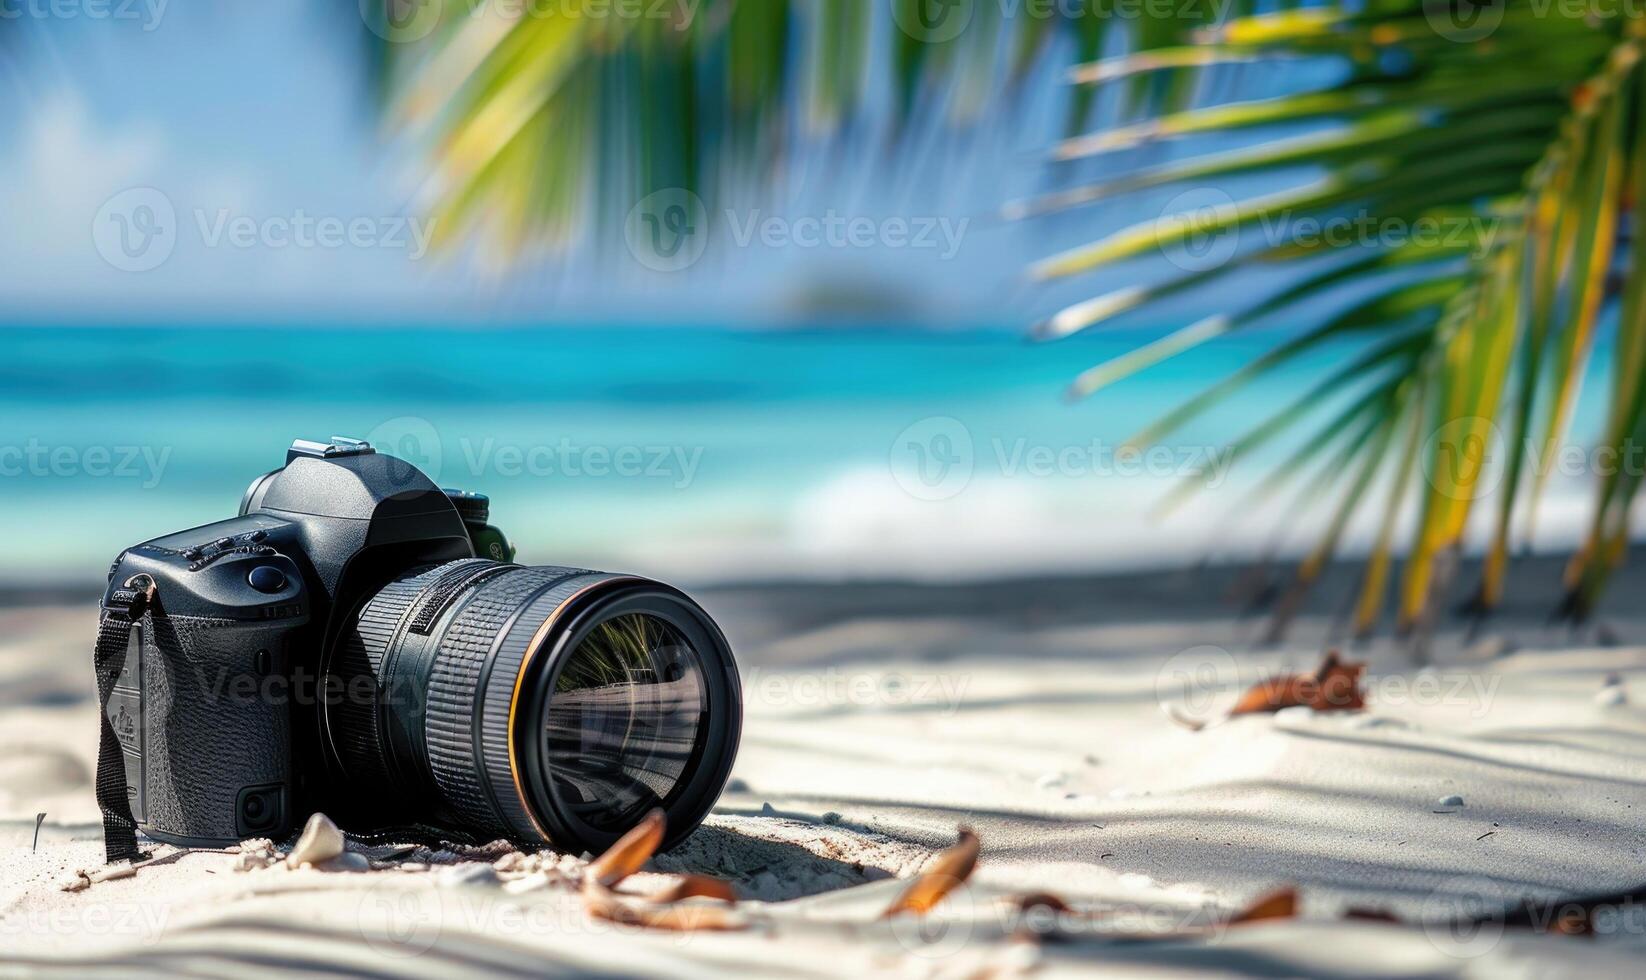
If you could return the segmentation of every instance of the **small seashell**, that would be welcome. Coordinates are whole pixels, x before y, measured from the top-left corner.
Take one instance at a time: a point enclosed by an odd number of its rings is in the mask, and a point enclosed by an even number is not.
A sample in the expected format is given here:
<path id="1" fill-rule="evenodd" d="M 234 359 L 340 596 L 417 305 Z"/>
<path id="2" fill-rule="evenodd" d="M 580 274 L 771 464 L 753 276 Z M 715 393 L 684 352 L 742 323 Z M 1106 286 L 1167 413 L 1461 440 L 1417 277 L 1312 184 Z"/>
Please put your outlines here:
<path id="1" fill-rule="evenodd" d="M 517 851 L 505 855 L 497 859 L 493 864 L 493 869 L 500 873 L 529 872 L 535 863 L 530 856 Z"/>
<path id="2" fill-rule="evenodd" d="M 254 853 L 241 853 L 237 857 L 233 867 L 236 872 L 246 872 L 266 869 L 272 862 L 266 856 Z"/>
<path id="3" fill-rule="evenodd" d="M 1440 798 L 1437 802 L 1436 806 L 1440 809 L 1449 811 L 1461 808 L 1465 805 L 1463 798 L 1459 795 L 1450 795 Z"/>
<path id="4" fill-rule="evenodd" d="M 306 864 L 317 864 L 343 854 L 345 847 L 345 840 L 341 831 L 331 819 L 322 813 L 317 812 L 310 817 L 296 843 L 286 858 L 286 865 L 291 868 L 299 868 Z"/>
<path id="5" fill-rule="evenodd" d="M 762 816 L 772 816 L 776 814 L 775 808 L 768 802 L 763 802 L 761 812 Z"/>

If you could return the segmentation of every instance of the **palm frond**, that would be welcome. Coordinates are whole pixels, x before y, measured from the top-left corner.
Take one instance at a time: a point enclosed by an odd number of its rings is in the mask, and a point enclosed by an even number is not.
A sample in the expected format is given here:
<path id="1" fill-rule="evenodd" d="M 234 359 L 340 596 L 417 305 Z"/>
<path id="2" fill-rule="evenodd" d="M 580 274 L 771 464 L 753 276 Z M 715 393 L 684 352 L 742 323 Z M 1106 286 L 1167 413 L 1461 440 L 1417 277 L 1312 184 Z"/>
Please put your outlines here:
<path id="1" fill-rule="evenodd" d="M 1096 85 L 1189 65 L 1331 59 L 1345 67 L 1329 85 L 1268 99 L 1189 107 L 1101 132 L 1072 136 L 1053 150 L 1056 161 L 1108 155 L 1167 139 L 1192 150 L 1196 139 L 1256 126 L 1307 125 L 1309 131 L 1242 150 L 1210 152 L 1048 195 L 1013 208 L 1020 215 L 1061 212 L 1162 187 L 1218 188 L 1228 178 L 1269 175 L 1269 190 L 1184 214 L 1171 212 L 1046 259 L 1032 270 L 1037 279 L 1066 279 L 1208 236 L 1240 235 L 1259 225 L 1267 237 L 1222 265 L 1074 304 L 1050 316 L 1033 334 L 1048 340 L 1091 329 L 1175 292 L 1208 285 L 1225 288 L 1249 274 L 1320 261 L 1327 248 L 1298 246 L 1289 232 L 1303 221 L 1362 216 L 1370 228 L 1412 218 L 1487 230 L 1442 242 L 1355 240 L 1351 256 L 1243 309 L 1228 310 L 1086 372 L 1071 390 L 1083 396 L 1261 318 L 1273 318 L 1323 296 L 1360 290 L 1398 264 L 1405 276 L 1344 313 L 1295 334 L 1159 420 L 1134 441 L 1155 441 L 1328 340 L 1359 345 L 1369 352 L 1327 382 L 1371 392 L 1319 426 L 1263 486 L 1272 491 L 1314 459 L 1332 458 L 1319 483 L 1347 482 L 1340 504 L 1297 578 L 1310 584 L 1379 479 L 1383 503 L 1354 615 L 1357 632 L 1369 632 L 1383 616 L 1398 551 L 1406 555 L 1398 590 L 1397 625 L 1407 631 L 1429 620 L 1447 592 L 1449 572 L 1490 481 L 1502 478 L 1476 610 L 1489 610 L 1501 600 L 1518 501 L 1526 511 L 1529 540 L 1552 449 L 1564 439 L 1605 312 L 1616 304 L 1609 287 L 1625 211 L 1639 211 L 1646 184 L 1646 72 L 1641 71 L 1643 24 L 1627 17 L 1576 15 L 1520 2 L 1503 5 L 1501 22 L 1487 39 L 1455 44 L 1421 0 L 1377 0 L 1356 9 L 1333 6 L 1241 17 L 1189 36 L 1182 46 L 1084 65 L 1072 75 L 1076 85 Z M 1604 446 L 1620 458 L 1646 433 L 1646 292 L 1637 273 L 1624 293 Z M 1586 615 L 1627 543 L 1628 510 L 1642 478 L 1622 465 L 1602 478 L 1587 541 L 1568 571 L 1566 612 Z M 1248 447 L 1309 418 L 1306 407 L 1291 403 L 1236 444 Z M 1400 359 L 1399 381 L 1374 383 L 1390 357 Z M 1505 426 L 1511 442 L 1506 457 L 1490 458 Z M 1398 461 L 1391 475 L 1381 463 L 1391 449 Z M 1646 259 L 1633 244 L 1630 263 Z"/>

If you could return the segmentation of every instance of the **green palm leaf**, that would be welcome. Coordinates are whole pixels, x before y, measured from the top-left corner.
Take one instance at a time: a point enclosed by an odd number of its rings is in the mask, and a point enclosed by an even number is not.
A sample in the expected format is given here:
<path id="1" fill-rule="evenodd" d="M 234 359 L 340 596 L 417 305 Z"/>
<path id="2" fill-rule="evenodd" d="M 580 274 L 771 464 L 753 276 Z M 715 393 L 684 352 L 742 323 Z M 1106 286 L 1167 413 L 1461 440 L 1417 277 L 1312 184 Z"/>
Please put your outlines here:
<path id="1" fill-rule="evenodd" d="M 1480 454 L 1503 419 L 1511 439 L 1477 611 L 1500 601 L 1516 499 L 1534 506 L 1550 475 L 1547 465 L 1528 471 L 1563 439 L 1605 309 L 1622 210 L 1646 181 L 1645 81 L 1640 67 L 1642 24 L 1626 18 L 1580 16 L 1510 3 L 1491 37 L 1466 44 L 1447 39 L 1416 0 L 1381 0 L 1357 12 L 1333 7 L 1241 18 L 1192 36 L 1184 46 L 1086 65 L 1073 75 L 1077 84 L 1096 84 L 1192 64 L 1333 57 L 1351 69 L 1333 86 L 1264 100 L 1195 107 L 1064 141 L 1053 153 L 1058 160 L 1104 154 L 1167 138 L 1191 146 L 1197 137 L 1286 122 L 1316 126 L 1314 131 L 1244 150 L 1212 153 L 1050 194 L 1015 209 L 1023 215 L 1062 210 L 1170 184 L 1212 186 L 1233 175 L 1316 171 L 1310 181 L 1186 215 L 1170 213 L 1045 260 L 1033 270 L 1038 279 L 1070 276 L 1180 245 L 1186 235 L 1234 234 L 1259 222 L 1272 231 L 1304 218 L 1329 219 L 1352 207 L 1374 223 L 1419 215 L 1453 223 L 1479 218 L 1495 233 L 1464 237 L 1464 248 L 1357 241 L 1361 255 L 1256 304 L 1203 321 L 1086 372 L 1071 390 L 1086 395 L 1254 320 L 1407 265 L 1412 277 L 1323 325 L 1304 330 L 1164 417 L 1136 438 L 1155 441 L 1323 341 L 1357 336 L 1373 355 L 1334 383 L 1370 380 L 1383 354 L 1399 349 L 1408 360 L 1400 398 L 1383 393 L 1328 421 L 1278 472 L 1287 479 L 1349 432 L 1348 458 L 1334 458 L 1331 479 L 1349 483 L 1342 502 L 1298 578 L 1308 584 L 1367 494 L 1385 451 L 1399 446 L 1355 614 L 1357 631 L 1371 630 L 1386 603 L 1402 513 L 1416 512 L 1397 604 L 1404 630 L 1431 621 L 1493 464 Z M 1034 334 L 1045 340 L 1092 328 L 1181 288 L 1319 257 L 1320 248 L 1285 249 L 1283 235 L 1224 267 L 1072 305 L 1047 320 Z M 1627 538 L 1627 511 L 1640 478 L 1603 475 L 1588 542 L 1568 573 L 1568 612 L 1581 616 L 1591 608 Z M 1605 445 L 1621 455 L 1645 429 L 1646 396 L 1636 378 L 1646 365 L 1646 301 L 1636 276 L 1624 298 Z M 1257 436 L 1295 426 L 1305 415 L 1293 404 L 1257 428 Z"/>
<path id="2" fill-rule="evenodd" d="M 1359 349 L 1320 384 L 1352 392 L 1341 412 L 1318 414 L 1295 402 L 1260 423 L 1236 445 L 1245 452 L 1303 430 L 1303 443 L 1261 487 L 1304 481 L 1301 492 L 1337 502 L 1288 599 L 1292 606 L 1362 511 L 1379 525 L 1356 608 L 1356 629 L 1371 630 L 1388 602 L 1397 551 L 1406 556 L 1396 604 L 1402 629 L 1432 620 L 1473 517 L 1489 531 L 1486 567 L 1475 607 L 1484 612 L 1500 601 L 1519 508 L 1532 509 L 1550 477 L 1537 463 L 1563 438 L 1607 315 L 1620 311 L 1604 445 L 1619 454 L 1646 437 L 1646 289 L 1634 275 L 1620 300 L 1611 293 L 1614 256 L 1646 262 L 1646 247 L 1619 237 L 1646 217 L 1646 72 L 1641 71 L 1643 24 L 1616 11 L 1505 0 L 1492 30 L 1459 43 L 1438 0 L 1370 0 L 1255 12 L 1255 0 L 1238 0 L 1222 24 L 1200 15 L 1116 19 L 1102 3 L 1053 17 L 1006 17 L 1000 5 L 976 3 L 958 35 L 919 18 L 921 0 L 702 0 L 670 18 L 616 18 L 608 2 L 572 2 L 512 20 L 452 3 L 379 47 L 394 126 L 429 153 L 428 195 L 441 241 L 489 240 L 511 255 L 561 243 L 591 221 L 601 228 L 651 191 L 678 186 L 711 196 L 741 173 L 776 173 L 795 137 L 829 136 L 853 128 L 874 70 L 892 78 L 899 128 L 937 110 L 962 125 L 980 113 L 996 87 L 1020 85 L 1061 34 L 1075 53 L 1067 137 L 1051 150 L 1054 162 L 1085 160 L 1170 141 L 1176 162 L 1060 189 L 1006 209 L 1011 218 L 1066 212 L 1163 188 L 1213 188 L 1236 177 L 1267 190 L 1139 223 L 1035 263 L 1034 279 L 1076 281 L 1096 269 L 1239 236 L 1228 262 L 1093 296 L 1049 315 L 1031 333 L 1046 341 L 1093 329 L 1177 294 L 1297 267 L 1290 287 L 1202 319 L 1080 375 L 1069 392 L 1081 398 L 1194 348 L 1345 292 L 1364 297 L 1343 313 L 1295 333 L 1136 436 L 1155 441 L 1274 371 L 1334 344 Z M 1638 472 L 1602 475 L 1586 544 L 1569 571 L 1567 610 L 1580 617 L 1592 607 L 1625 546 Z M 1336 66 L 1319 86 L 1254 100 L 1196 103 L 1194 82 L 1205 72 L 1276 63 Z M 1300 222 L 1356 218 L 1454 229 L 1444 240 L 1359 241 L 1348 251 L 1293 234 Z M 1247 149 L 1191 151 L 1227 133 L 1289 125 L 1295 133 Z M 1117 126 L 1081 131 L 1100 90 L 1120 92 Z M 1509 445 L 1490 474 L 1472 454 L 1499 431 Z M 1494 508 L 1478 508 L 1487 475 L 1500 476 Z M 1417 517 L 1403 549 L 1397 539 L 1406 514 Z"/>

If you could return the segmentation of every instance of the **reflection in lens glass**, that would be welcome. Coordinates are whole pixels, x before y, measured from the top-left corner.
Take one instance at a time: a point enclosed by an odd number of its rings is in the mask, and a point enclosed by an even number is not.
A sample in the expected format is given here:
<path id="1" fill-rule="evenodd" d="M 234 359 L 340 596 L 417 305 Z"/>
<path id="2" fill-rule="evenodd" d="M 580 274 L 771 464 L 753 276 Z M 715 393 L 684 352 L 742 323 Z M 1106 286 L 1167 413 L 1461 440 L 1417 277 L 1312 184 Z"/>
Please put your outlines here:
<path id="1" fill-rule="evenodd" d="M 706 707 L 702 668 L 697 654 L 678 630 L 663 619 L 645 614 L 624 614 L 598 624 L 572 653 L 558 678 L 547 709 L 543 736 L 548 777 L 565 806 L 591 828 L 612 831 L 624 829 L 647 810 L 661 804 L 685 773 L 696 743 L 700 721 Z"/>

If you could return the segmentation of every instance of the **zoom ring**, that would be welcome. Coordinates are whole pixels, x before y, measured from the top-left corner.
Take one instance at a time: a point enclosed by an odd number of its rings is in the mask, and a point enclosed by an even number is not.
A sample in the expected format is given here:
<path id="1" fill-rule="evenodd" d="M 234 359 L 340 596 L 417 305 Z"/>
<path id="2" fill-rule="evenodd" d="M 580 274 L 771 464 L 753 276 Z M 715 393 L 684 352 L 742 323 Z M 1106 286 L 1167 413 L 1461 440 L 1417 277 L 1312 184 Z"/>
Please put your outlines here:
<path id="1" fill-rule="evenodd" d="M 423 567 L 387 585 L 364 604 L 339 641 L 336 657 L 328 669 L 346 695 L 325 701 L 332 747 L 350 780 L 363 788 L 391 792 L 397 788 L 390 768 L 389 754 L 378 719 L 382 694 L 394 685 L 392 652 L 401 642 L 404 620 L 421 596 L 450 566 Z M 351 692 L 370 690 L 371 700 L 360 699 Z M 362 687 L 357 680 L 368 680 L 368 686 Z"/>
<path id="2" fill-rule="evenodd" d="M 425 734 L 431 771 L 443 801 L 467 823 L 506 835 L 530 838 L 542 837 L 515 788 L 508 750 L 508 701 L 498 713 L 489 695 L 482 699 L 482 689 L 506 688 L 511 696 L 522 659 L 493 656 L 511 623 L 531 635 L 543 620 L 535 615 L 533 596 L 584 572 L 579 569 L 535 567 L 511 569 L 483 579 L 458 599 L 434 632 L 438 645 L 429 679 Z"/>

